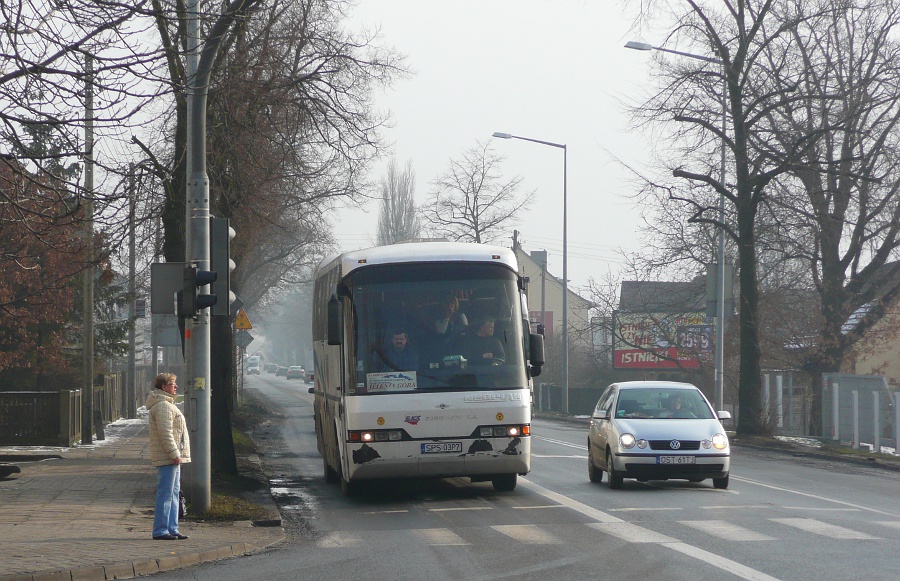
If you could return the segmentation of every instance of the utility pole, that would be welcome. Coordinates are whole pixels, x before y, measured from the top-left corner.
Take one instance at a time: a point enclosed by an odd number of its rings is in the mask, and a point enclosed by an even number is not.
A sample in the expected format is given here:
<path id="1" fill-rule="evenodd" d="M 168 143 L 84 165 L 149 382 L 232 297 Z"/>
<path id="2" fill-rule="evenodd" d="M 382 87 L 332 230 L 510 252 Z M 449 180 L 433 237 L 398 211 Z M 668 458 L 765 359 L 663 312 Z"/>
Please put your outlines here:
<path id="1" fill-rule="evenodd" d="M 85 53 L 85 172 L 84 191 L 85 195 L 84 252 L 85 267 L 83 271 L 83 379 L 82 402 L 82 444 L 91 444 L 93 439 L 93 375 L 94 341 L 93 315 L 94 301 L 94 284 L 93 215 L 93 173 L 94 169 L 93 164 L 93 66 L 91 54 Z"/>
<path id="2" fill-rule="evenodd" d="M 135 332 L 136 320 L 135 304 L 136 298 L 136 247 L 135 216 L 136 206 L 135 167 L 133 163 L 129 165 L 129 284 L 128 293 L 130 298 L 129 309 L 129 347 L 127 380 L 125 392 L 125 402 L 123 402 L 123 416 L 127 418 L 132 419 L 136 417 L 135 391 L 136 387 Z"/>
<path id="3" fill-rule="evenodd" d="M 221 41 L 239 13 L 252 4 L 255 0 L 232 0 L 214 24 L 197 60 L 199 45 L 198 0 L 190 0 L 188 8 L 188 75 L 187 96 L 188 110 L 186 230 L 186 264 L 195 266 L 198 271 L 208 271 L 210 264 L 210 218 L 209 181 L 206 169 L 206 110 L 210 75 Z M 192 484 L 191 503 L 199 513 L 208 512 L 211 502 L 211 400 L 210 386 L 211 366 L 210 348 L 211 336 L 211 316 L 209 308 L 200 308 L 195 317 L 186 319 L 184 340 L 188 383 L 189 421 L 196 437 L 192 444 L 191 480 Z M 209 284 L 201 288 L 201 293 L 208 294 Z"/>

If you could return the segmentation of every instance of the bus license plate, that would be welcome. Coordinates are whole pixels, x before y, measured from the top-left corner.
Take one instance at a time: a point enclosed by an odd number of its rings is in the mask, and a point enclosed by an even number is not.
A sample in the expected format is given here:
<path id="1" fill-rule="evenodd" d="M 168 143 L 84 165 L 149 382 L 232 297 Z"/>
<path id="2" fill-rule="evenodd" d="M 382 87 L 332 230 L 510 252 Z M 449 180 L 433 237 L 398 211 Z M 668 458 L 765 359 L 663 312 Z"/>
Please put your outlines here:
<path id="1" fill-rule="evenodd" d="M 425 443 L 421 444 L 421 454 L 427 454 L 452 453 L 458 453 L 462 452 L 462 442 L 439 442 L 437 443 Z"/>
<path id="2" fill-rule="evenodd" d="M 658 456 L 658 464 L 694 464 L 696 459 L 692 456 Z"/>

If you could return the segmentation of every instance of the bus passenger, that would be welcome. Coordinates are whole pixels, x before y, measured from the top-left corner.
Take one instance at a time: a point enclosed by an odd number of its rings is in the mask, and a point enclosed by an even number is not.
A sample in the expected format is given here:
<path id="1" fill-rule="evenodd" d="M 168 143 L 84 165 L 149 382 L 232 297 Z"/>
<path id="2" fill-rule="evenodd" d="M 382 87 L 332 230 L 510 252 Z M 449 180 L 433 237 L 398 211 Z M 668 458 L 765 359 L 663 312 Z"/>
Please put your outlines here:
<path id="1" fill-rule="evenodd" d="M 496 320 L 492 317 L 485 317 L 480 322 L 475 332 L 467 334 L 466 342 L 469 365 L 479 365 L 504 364 L 506 353 L 501 341 L 494 334 Z"/>

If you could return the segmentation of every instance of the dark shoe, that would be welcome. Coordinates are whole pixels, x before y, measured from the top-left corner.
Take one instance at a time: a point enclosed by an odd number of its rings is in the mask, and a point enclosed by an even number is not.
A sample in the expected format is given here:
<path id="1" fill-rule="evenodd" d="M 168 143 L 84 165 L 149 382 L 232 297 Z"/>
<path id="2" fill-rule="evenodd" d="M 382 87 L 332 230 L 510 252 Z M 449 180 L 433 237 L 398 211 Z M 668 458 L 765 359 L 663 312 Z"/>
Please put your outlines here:
<path id="1" fill-rule="evenodd" d="M 184 540 L 190 538 L 186 535 L 184 535 L 179 533 L 175 533 L 173 536 L 177 539 L 180 540 Z"/>
<path id="2" fill-rule="evenodd" d="M 169 534 L 164 534 L 166 535 L 153 536 L 153 540 L 176 540 L 179 538 L 178 536 Z"/>

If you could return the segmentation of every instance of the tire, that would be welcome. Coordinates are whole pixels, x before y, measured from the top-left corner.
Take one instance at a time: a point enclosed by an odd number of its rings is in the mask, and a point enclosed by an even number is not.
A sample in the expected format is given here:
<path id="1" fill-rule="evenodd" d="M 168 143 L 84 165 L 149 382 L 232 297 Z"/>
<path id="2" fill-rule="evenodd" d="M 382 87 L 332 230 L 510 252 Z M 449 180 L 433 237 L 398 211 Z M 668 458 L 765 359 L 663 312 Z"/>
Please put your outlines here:
<path id="1" fill-rule="evenodd" d="M 610 489 L 622 489 L 624 478 L 615 471 L 611 454 L 608 450 L 606 456 L 606 461 L 608 476 L 608 485 Z"/>
<path id="2" fill-rule="evenodd" d="M 514 474 L 508 474 L 498 475 L 492 478 L 492 484 L 495 490 L 501 492 L 508 492 L 515 489 L 517 482 L 517 474 L 513 473 Z"/>
<path id="3" fill-rule="evenodd" d="M 349 481 L 341 477 L 340 480 L 341 491 L 345 497 L 352 497 L 356 495 L 358 491 L 358 483 Z"/>
<path id="4" fill-rule="evenodd" d="M 729 474 L 721 478 L 713 478 L 713 484 L 714 488 L 719 489 L 727 489 L 729 484 Z"/>
<path id="5" fill-rule="evenodd" d="M 588 474 L 590 482 L 594 483 L 598 483 L 602 482 L 603 471 L 596 467 L 593 459 L 593 455 L 591 445 L 589 440 L 588 442 Z"/>
<path id="6" fill-rule="evenodd" d="M 333 484 L 339 482 L 339 475 L 336 470 L 335 470 L 328 465 L 327 459 L 323 455 L 323 470 L 324 476 L 326 483 Z"/>

